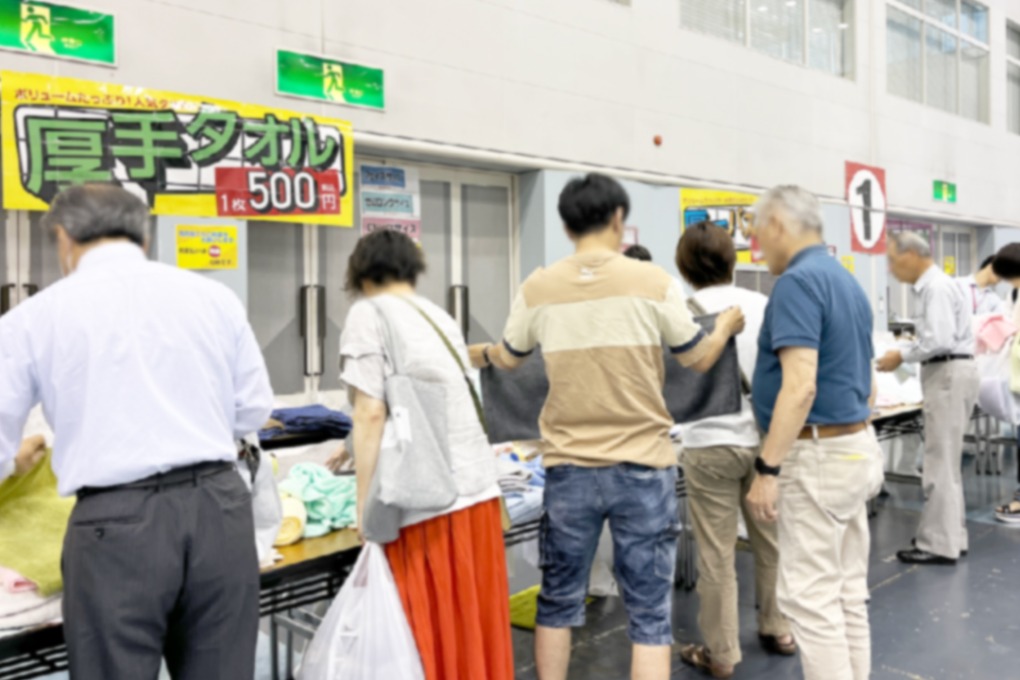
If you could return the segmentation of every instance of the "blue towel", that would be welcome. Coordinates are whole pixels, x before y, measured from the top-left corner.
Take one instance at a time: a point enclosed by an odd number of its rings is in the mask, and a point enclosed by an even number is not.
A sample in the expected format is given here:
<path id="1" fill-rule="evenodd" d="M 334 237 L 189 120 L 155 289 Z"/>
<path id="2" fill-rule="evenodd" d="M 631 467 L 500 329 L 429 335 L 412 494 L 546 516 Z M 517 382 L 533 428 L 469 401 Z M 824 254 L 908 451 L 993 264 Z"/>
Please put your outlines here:
<path id="1" fill-rule="evenodd" d="M 544 488 L 546 479 L 546 470 L 544 466 L 542 457 L 540 456 L 522 464 L 525 468 L 532 472 L 532 477 L 530 481 L 531 486 L 536 487 Z"/>
<path id="2" fill-rule="evenodd" d="M 527 492 L 507 494 L 505 500 L 507 511 L 513 525 L 517 526 L 541 519 L 543 511 L 544 488 L 531 488 Z"/>
<path id="3" fill-rule="evenodd" d="M 283 424 L 283 428 L 264 429 L 260 433 L 260 440 L 270 440 L 276 437 L 288 435 L 322 433 L 328 435 L 328 439 L 345 439 L 350 432 L 353 424 L 351 418 L 344 413 L 331 410 L 321 405 L 312 405 L 300 407 L 279 409 L 272 412 L 271 417 Z"/>

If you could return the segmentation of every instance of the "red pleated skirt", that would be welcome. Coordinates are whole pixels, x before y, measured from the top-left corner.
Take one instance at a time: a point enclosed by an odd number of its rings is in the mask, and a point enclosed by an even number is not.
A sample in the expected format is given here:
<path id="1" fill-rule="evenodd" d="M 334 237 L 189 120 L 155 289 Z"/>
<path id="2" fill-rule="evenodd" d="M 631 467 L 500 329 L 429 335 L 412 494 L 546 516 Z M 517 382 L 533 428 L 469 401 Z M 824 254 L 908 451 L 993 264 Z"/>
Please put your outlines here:
<path id="1" fill-rule="evenodd" d="M 499 503 L 497 499 L 403 529 L 398 540 L 386 546 L 387 555 L 407 616 L 421 655 L 427 680 L 513 680 L 514 668 L 509 615 L 509 588 Z"/>

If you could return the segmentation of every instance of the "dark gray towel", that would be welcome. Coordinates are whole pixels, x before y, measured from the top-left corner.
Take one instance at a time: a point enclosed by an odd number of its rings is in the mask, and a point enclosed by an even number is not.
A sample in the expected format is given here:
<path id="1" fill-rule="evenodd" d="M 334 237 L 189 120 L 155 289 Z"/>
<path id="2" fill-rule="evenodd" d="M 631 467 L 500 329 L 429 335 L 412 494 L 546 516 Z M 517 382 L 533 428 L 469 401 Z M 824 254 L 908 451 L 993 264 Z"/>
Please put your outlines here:
<path id="1" fill-rule="evenodd" d="M 503 371 L 493 368 L 483 369 L 481 373 L 482 395 L 489 440 L 495 444 L 513 441 L 540 440 L 538 421 L 549 391 L 549 385 L 542 354 L 540 348 L 536 348 L 533 354 L 526 359 L 522 365 L 513 371 Z"/>
<path id="2" fill-rule="evenodd" d="M 481 376 L 484 406 L 490 442 L 498 443 L 541 439 L 538 422 L 549 391 L 549 385 L 540 348 L 516 370 L 508 372 L 490 368 L 482 371 Z M 688 423 L 707 418 L 738 413 L 741 408 L 741 380 L 735 340 L 731 339 L 716 365 L 706 375 L 682 367 L 665 347 L 666 378 L 663 393 L 667 408 L 676 423 Z M 697 322 L 708 332 L 712 332 L 716 316 L 697 317 Z"/>

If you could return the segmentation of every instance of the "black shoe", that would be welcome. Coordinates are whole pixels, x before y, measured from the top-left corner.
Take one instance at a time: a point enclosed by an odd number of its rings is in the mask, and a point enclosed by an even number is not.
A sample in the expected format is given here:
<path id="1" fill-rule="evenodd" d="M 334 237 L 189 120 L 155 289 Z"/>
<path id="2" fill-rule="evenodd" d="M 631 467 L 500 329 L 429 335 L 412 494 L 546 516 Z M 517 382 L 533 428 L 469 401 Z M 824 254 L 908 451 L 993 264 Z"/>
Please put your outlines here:
<path id="1" fill-rule="evenodd" d="M 911 541 L 911 546 L 916 549 L 917 544 L 916 542 L 917 538 L 912 538 Z M 964 550 L 960 552 L 960 557 L 965 557 L 968 555 L 969 551 L 968 550 Z M 1018 494 L 1020 494 L 1020 491 L 1018 491 Z"/>
<path id="2" fill-rule="evenodd" d="M 901 562 L 909 564 L 930 565 L 955 565 L 957 561 L 956 559 L 945 557 L 914 548 L 916 549 L 904 550 L 897 553 L 897 557 Z"/>

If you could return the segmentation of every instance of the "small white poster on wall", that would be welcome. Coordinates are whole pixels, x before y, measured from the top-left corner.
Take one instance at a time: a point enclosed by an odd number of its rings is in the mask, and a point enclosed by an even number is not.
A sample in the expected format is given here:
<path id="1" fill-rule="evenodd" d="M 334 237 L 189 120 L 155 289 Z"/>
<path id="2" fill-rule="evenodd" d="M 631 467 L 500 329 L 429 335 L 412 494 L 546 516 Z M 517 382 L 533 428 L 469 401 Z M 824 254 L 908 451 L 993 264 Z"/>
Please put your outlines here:
<path id="1" fill-rule="evenodd" d="M 421 210 L 420 179 L 417 169 L 391 165 L 361 164 L 359 168 L 359 196 L 361 212 L 361 235 L 364 236 L 375 231 L 386 230 L 397 231 L 406 234 L 416 241 L 420 243 L 421 227 Z"/>

